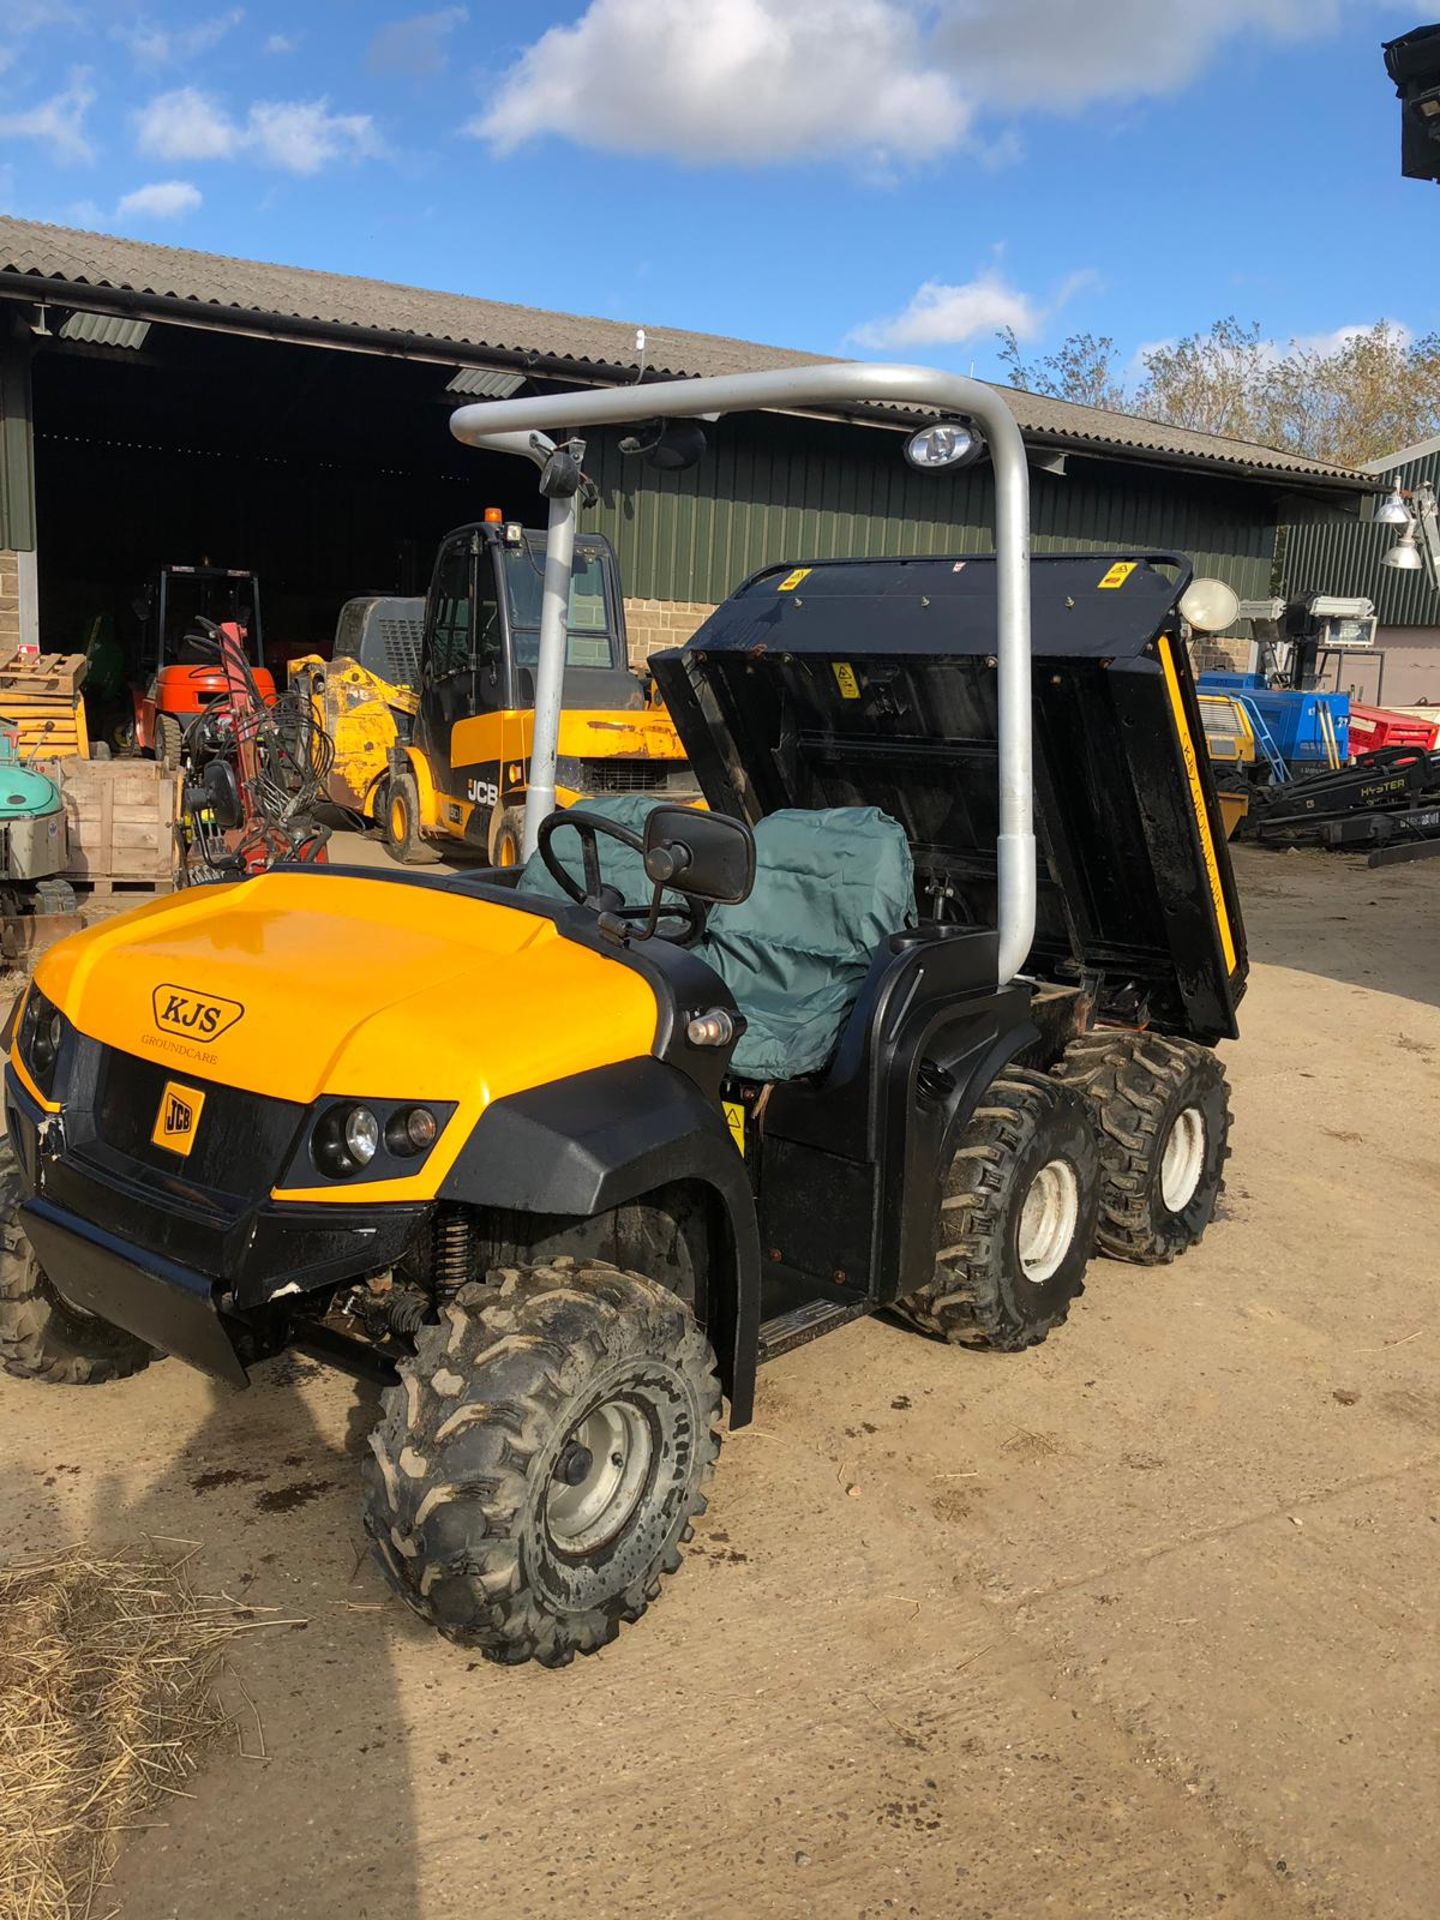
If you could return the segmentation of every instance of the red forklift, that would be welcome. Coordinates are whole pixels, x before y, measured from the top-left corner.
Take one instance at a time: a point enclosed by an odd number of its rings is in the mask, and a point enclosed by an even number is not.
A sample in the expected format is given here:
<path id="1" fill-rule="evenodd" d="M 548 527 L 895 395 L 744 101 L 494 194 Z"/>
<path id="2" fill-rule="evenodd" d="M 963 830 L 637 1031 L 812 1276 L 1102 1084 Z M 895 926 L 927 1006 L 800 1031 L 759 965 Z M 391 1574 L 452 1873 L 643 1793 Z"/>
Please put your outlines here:
<path id="1" fill-rule="evenodd" d="M 259 582 L 253 571 L 200 564 L 163 566 L 136 606 L 143 623 L 142 672 L 149 676 L 132 690 L 134 745 L 172 771 L 183 763 L 185 736 L 198 716 L 227 693 L 227 681 L 211 630 L 231 628 L 248 661 L 255 687 L 266 706 L 273 706 L 277 694 L 273 677 L 264 665 Z"/>

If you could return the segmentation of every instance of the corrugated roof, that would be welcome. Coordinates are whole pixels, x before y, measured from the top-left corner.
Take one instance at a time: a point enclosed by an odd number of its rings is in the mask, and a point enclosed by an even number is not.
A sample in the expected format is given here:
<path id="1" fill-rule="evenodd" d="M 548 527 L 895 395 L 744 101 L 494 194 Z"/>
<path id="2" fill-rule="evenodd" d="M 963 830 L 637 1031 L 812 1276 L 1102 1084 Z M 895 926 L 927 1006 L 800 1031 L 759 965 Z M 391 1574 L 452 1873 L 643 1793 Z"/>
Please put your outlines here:
<path id="1" fill-rule="evenodd" d="M 532 356 L 575 367 L 577 375 L 634 374 L 641 371 L 635 324 L 544 310 L 309 269 L 248 261 L 9 218 L 0 218 L 0 274 L 89 290 L 97 308 L 107 288 L 154 301 L 218 308 L 225 314 L 296 322 L 340 335 L 350 331 L 504 355 Z M 1005 393 L 1027 438 L 1067 446 L 1223 469 L 1287 483 L 1366 488 L 1375 483 L 1342 467 L 1299 459 L 1287 452 L 1006 388 Z M 646 324 L 645 371 L 651 375 L 716 375 L 813 362 L 825 356 Z"/>

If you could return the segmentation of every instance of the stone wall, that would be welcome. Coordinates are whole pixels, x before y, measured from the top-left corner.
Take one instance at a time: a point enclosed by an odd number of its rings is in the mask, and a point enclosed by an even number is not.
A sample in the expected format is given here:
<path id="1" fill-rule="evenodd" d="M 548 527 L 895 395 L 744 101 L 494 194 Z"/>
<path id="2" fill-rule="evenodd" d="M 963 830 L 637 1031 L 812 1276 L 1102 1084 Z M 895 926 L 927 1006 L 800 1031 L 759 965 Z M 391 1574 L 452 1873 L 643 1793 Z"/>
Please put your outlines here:
<path id="1" fill-rule="evenodd" d="M 1210 671 L 1231 672 L 1245 672 L 1249 669 L 1251 642 L 1247 639 L 1223 637 L 1197 636 L 1188 643 L 1193 670 L 1197 674 Z"/>
<path id="2" fill-rule="evenodd" d="M 640 666 L 654 651 L 683 645 L 715 609 L 708 603 L 626 598 L 625 606 L 629 656 L 632 666 Z"/>

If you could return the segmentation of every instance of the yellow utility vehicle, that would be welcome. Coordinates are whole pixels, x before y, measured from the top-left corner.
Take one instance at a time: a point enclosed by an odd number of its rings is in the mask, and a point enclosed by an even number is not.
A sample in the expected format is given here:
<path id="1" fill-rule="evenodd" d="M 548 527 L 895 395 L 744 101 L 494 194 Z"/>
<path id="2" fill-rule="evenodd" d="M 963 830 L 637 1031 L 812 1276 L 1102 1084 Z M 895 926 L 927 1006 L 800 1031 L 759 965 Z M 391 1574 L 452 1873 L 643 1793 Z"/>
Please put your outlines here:
<path id="1" fill-rule="evenodd" d="M 448 839 L 474 846 L 496 867 L 514 866 L 521 857 L 524 803 L 531 755 L 546 537 L 489 510 L 481 522 L 453 530 L 440 545 L 417 646 L 404 635 L 406 601 L 350 601 L 342 612 L 334 660 L 312 656 L 290 663 L 290 685 L 304 689 L 337 750 L 328 788 L 331 801 L 378 823 L 395 858 L 414 861 L 423 839 Z M 694 799 L 697 794 L 676 732 L 645 677 L 629 667 L 622 595 L 613 548 L 601 535 L 578 535 L 575 542 L 567 625 L 565 703 L 560 720 L 554 801 L 564 807 L 584 796 L 641 793 L 657 798 Z"/>

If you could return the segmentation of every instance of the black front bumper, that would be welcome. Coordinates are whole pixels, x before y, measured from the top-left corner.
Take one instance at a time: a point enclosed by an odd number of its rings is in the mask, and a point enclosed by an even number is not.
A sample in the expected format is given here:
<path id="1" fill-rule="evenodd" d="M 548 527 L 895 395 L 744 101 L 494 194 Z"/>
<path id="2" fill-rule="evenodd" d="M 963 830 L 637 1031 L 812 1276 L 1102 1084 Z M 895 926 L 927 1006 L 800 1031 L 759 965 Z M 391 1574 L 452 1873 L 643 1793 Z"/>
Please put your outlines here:
<path id="1" fill-rule="evenodd" d="M 36 1196 L 20 1208 L 26 1232 L 47 1275 L 52 1277 L 67 1301 L 131 1333 L 151 1345 L 230 1385 L 245 1386 L 249 1379 L 241 1354 L 247 1344 L 247 1329 L 222 1317 L 216 1304 L 214 1283 L 203 1276 L 151 1255 L 143 1266 L 133 1257 L 135 1251 L 89 1222 L 80 1221 Z"/>
<path id="2" fill-rule="evenodd" d="M 63 1124 L 46 1118 L 7 1068 L 5 1093 L 12 1141 L 27 1194 L 21 1213 L 42 1265 L 62 1297 L 215 1377 L 244 1386 L 247 1364 L 286 1345 L 292 1320 L 304 1315 L 309 1297 L 386 1270 L 404 1255 L 429 1209 L 424 1205 L 253 1202 L 224 1204 L 179 1180 L 124 1166 L 122 1157 L 66 1143 Z"/>

